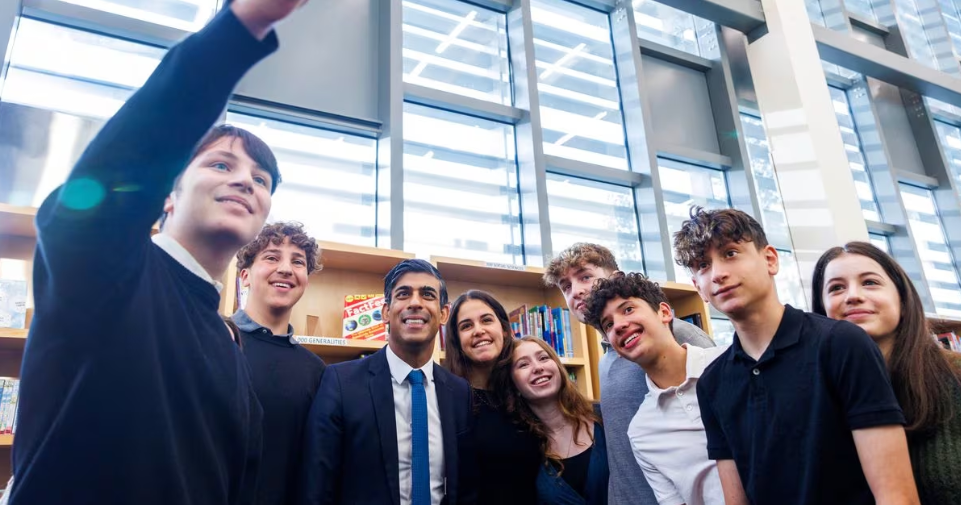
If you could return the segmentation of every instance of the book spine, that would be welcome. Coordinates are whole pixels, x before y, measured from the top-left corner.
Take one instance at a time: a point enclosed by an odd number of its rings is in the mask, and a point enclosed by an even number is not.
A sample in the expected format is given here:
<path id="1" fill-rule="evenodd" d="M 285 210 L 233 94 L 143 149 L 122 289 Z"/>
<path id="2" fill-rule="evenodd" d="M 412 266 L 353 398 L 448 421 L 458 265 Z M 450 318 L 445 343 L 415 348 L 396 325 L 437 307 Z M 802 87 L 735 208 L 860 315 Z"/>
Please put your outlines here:
<path id="1" fill-rule="evenodd" d="M 569 309 L 562 309 L 562 324 L 564 328 L 564 332 L 567 346 L 566 349 L 568 359 L 569 358 L 573 358 L 573 346 L 572 344 L 573 340 L 572 329 L 570 319 L 570 313 Z"/>
<path id="2" fill-rule="evenodd" d="M 0 433 L 5 433 L 5 429 L 8 418 L 8 410 L 7 406 L 10 400 L 12 391 L 13 379 L 5 378 L 2 379 L 3 385 L 2 393 L 0 393 Z"/>
<path id="3" fill-rule="evenodd" d="M 16 379 L 13 382 L 11 394 L 11 399 L 8 405 L 9 413 L 8 419 L 5 428 L 5 433 L 10 434 L 14 433 L 15 425 L 15 421 L 17 413 L 17 407 L 19 399 L 19 392 L 20 380 Z"/>

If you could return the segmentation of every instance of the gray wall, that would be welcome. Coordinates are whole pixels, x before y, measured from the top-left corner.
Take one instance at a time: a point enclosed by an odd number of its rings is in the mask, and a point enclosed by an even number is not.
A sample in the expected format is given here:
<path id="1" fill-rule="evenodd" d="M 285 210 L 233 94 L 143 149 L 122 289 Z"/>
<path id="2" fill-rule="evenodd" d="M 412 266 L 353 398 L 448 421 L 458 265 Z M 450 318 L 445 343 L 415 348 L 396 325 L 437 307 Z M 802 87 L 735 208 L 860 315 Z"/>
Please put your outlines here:
<path id="1" fill-rule="evenodd" d="M 925 169 L 918 151 L 918 147 L 902 101 L 900 90 L 895 86 L 870 78 L 868 82 L 871 88 L 871 93 L 878 116 L 879 122 L 885 132 L 884 140 L 890 158 L 889 163 L 893 169 L 902 170 L 919 174 L 926 174 Z"/>
<path id="2" fill-rule="evenodd" d="M 720 154 L 716 129 L 712 112 L 706 77 L 704 73 L 648 56 L 642 56 L 643 76 L 651 106 L 656 146 L 677 146 Z"/>
<path id="3" fill-rule="evenodd" d="M 277 29 L 281 42 L 280 50 L 263 61 L 246 76 L 237 89 L 237 94 L 310 110 L 361 119 L 385 121 L 378 117 L 378 83 L 382 75 L 378 67 L 379 18 L 383 2 L 379 0 L 338 0 L 308 2 L 302 12 L 288 19 Z"/>
<path id="4" fill-rule="evenodd" d="M 854 39 L 862 41 L 878 47 L 885 48 L 885 42 L 883 37 L 876 33 L 864 29 L 857 26 L 852 26 L 852 30 L 851 34 Z"/>

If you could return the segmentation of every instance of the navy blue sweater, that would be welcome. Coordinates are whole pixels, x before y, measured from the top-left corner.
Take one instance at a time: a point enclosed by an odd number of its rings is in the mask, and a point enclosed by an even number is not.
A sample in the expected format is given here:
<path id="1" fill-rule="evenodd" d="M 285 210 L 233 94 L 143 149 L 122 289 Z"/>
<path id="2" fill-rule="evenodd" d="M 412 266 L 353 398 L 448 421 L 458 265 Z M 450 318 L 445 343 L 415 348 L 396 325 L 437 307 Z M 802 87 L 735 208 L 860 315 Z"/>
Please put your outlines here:
<path id="1" fill-rule="evenodd" d="M 251 66 L 277 48 L 275 36 L 258 43 L 228 9 L 201 31 L 170 50 L 151 78 L 104 127 L 79 160 L 64 186 L 45 200 L 37 215 L 38 243 L 34 266 L 34 291 L 36 311 L 24 351 L 18 429 L 13 455 L 15 480 L 11 505 L 117 504 L 130 505 L 234 505 L 254 498 L 261 443 L 261 408 L 254 395 L 246 362 L 218 314 L 219 293 L 151 242 L 149 233 L 179 172 L 185 167 L 197 142 L 217 119 L 235 85 Z"/>

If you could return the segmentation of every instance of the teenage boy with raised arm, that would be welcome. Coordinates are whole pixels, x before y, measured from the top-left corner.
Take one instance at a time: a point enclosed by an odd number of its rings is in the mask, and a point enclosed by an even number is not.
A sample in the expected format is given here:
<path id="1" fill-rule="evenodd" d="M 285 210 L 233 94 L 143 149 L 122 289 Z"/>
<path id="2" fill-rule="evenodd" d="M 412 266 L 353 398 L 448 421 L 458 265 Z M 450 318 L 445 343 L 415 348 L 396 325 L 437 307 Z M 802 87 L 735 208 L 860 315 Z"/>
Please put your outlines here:
<path id="1" fill-rule="evenodd" d="M 280 222 L 265 226 L 256 239 L 236 254 L 241 284 L 249 289 L 246 305 L 232 316 L 239 330 L 243 351 L 249 364 L 253 388 L 264 412 L 263 429 L 263 446 L 256 505 L 293 505 L 302 460 L 303 432 L 308 412 L 325 367 L 322 360 L 295 340 L 290 322 L 292 310 L 304 294 L 308 284 L 308 276 L 319 269 L 319 248 L 315 240 L 305 233 L 301 224 Z"/>
<path id="2" fill-rule="evenodd" d="M 769 244 L 759 223 L 744 212 L 732 209 L 706 210 L 695 207 L 673 239 L 677 264 L 688 268 L 702 297 L 730 318 L 736 330 L 733 344 L 705 372 L 696 386 L 702 420 L 707 431 L 707 455 L 717 462 L 727 505 L 758 504 L 798 505 L 917 504 L 918 500 L 903 427 L 904 417 L 893 392 L 880 351 L 863 330 L 853 324 L 808 313 L 779 303 L 773 278 L 779 271 L 778 252 Z"/>
<path id="3" fill-rule="evenodd" d="M 247 364 L 218 313 L 220 280 L 235 253 L 258 234 L 270 209 L 271 194 L 279 180 L 275 159 L 263 142 L 240 130 L 220 127 L 204 137 L 223 110 L 234 87 L 247 70 L 278 47 L 272 26 L 295 10 L 302 0 L 235 0 L 205 28 L 170 50 L 149 80 L 102 129 L 74 167 L 65 184 L 47 198 L 37 213 L 38 244 L 34 264 L 35 315 L 24 353 L 17 443 L 13 452 L 14 482 L 11 505 L 66 504 L 233 505 L 254 499 L 261 445 L 261 408 L 252 391 Z M 151 227 L 163 211 L 166 215 L 163 231 L 151 241 Z"/>
<path id="4" fill-rule="evenodd" d="M 608 502 L 612 505 L 653 505 L 658 502 L 635 459 L 628 435 L 629 425 L 648 392 L 644 369 L 621 357 L 615 352 L 606 352 L 599 362 L 599 379 L 601 390 L 600 406 L 605 429 L 610 471 Z M 545 285 L 556 287 L 560 290 L 572 314 L 582 323 L 587 323 L 586 301 L 596 279 L 609 278 L 619 268 L 611 250 L 599 245 L 588 243 L 576 243 L 559 254 L 547 266 L 544 276 Z M 714 343 L 703 331 L 687 322 L 677 320 L 674 324 L 674 335 L 678 342 L 701 347 L 713 347 Z M 606 336 L 601 334 L 602 344 L 609 346 Z"/>
<path id="5" fill-rule="evenodd" d="M 606 336 L 617 354 L 641 367 L 646 373 L 646 385 L 650 392 L 630 423 L 628 434 L 637 462 L 654 492 L 659 505 L 725 505 L 715 461 L 708 459 L 706 449 L 707 441 L 700 415 L 695 387 L 704 370 L 726 347 L 701 348 L 677 342 L 672 334 L 673 314 L 666 296 L 657 284 L 641 274 L 616 272 L 610 278 L 597 280 L 587 302 L 588 322 Z"/>

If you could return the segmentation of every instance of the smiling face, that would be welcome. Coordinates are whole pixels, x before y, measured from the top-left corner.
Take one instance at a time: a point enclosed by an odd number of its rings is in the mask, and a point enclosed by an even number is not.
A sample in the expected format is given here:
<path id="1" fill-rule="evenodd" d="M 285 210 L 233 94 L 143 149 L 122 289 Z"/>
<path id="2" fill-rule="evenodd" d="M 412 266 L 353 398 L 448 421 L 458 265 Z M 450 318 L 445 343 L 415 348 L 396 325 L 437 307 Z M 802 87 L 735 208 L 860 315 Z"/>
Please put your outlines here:
<path id="1" fill-rule="evenodd" d="M 644 299 L 615 297 L 607 302 L 601 317 L 601 327 L 615 351 L 621 356 L 643 367 L 658 357 L 665 346 L 678 345 L 675 340 L 668 325 L 673 318 L 670 307 L 665 303 L 660 303 L 656 311 Z"/>
<path id="2" fill-rule="evenodd" d="M 561 277 L 557 284 L 563 295 L 569 309 L 581 323 L 586 323 L 586 300 L 596 279 L 608 277 L 613 273 L 590 263 L 584 263 L 580 267 L 569 268 L 565 275 Z"/>
<path id="3" fill-rule="evenodd" d="M 493 365 L 503 349 L 505 336 L 503 326 L 491 307 L 481 300 L 469 299 L 459 306 L 456 323 L 457 337 L 460 341 L 464 356 L 473 364 L 484 366 Z"/>
<path id="4" fill-rule="evenodd" d="M 511 371 L 513 382 L 519 393 L 528 403 L 539 403 L 557 401 L 565 377 L 562 373 L 563 367 L 538 343 L 526 341 L 517 342 L 513 353 Z"/>
<path id="5" fill-rule="evenodd" d="M 243 142 L 239 138 L 226 136 L 217 140 L 196 156 L 182 174 L 173 193 L 167 199 L 163 208 L 167 215 L 164 225 L 164 233 L 169 233 L 190 250 L 214 242 L 244 245 L 252 241 L 263 226 L 271 207 L 272 178 L 270 173 L 254 161 L 246 152 Z M 212 236 L 218 240 L 211 241 Z"/>
<path id="6" fill-rule="evenodd" d="M 274 310 L 290 310 L 302 298 L 308 283 L 308 263 L 304 249 L 290 243 L 289 238 L 285 238 L 282 244 L 278 245 L 270 243 L 259 253 L 255 256 L 252 265 L 240 272 L 242 286 L 251 288 L 248 300 L 248 308 L 252 305 L 262 309 Z"/>
<path id="7" fill-rule="evenodd" d="M 759 302 L 772 296 L 776 298 L 776 292 L 773 279 L 779 270 L 778 255 L 773 246 L 767 245 L 759 250 L 753 242 L 744 241 L 740 242 L 730 242 L 720 247 L 713 247 L 706 251 L 703 258 L 696 260 L 693 265 L 692 279 L 702 298 L 710 302 L 715 308 L 733 319 L 741 318 L 750 313 L 752 307 L 760 307 Z"/>
<path id="8" fill-rule="evenodd" d="M 389 342 L 391 346 L 397 345 L 420 349 L 432 345 L 440 325 L 446 323 L 450 307 L 440 305 L 440 281 L 431 274 L 422 272 L 410 272 L 401 276 L 393 286 L 389 304 L 384 306 L 382 310 L 384 320 L 389 322 Z"/>
<path id="9" fill-rule="evenodd" d="M 901 301 L 897 288 L 892 280 L 875 260 L 859 254 L 844 253 L 828 263 L 824 275 L 825 281 L 822 296 L 827 316 L 836 319 L 843 319 L 858 325 L 878 343 L 892 337 L 900 323 L 901 315 Z"/>

